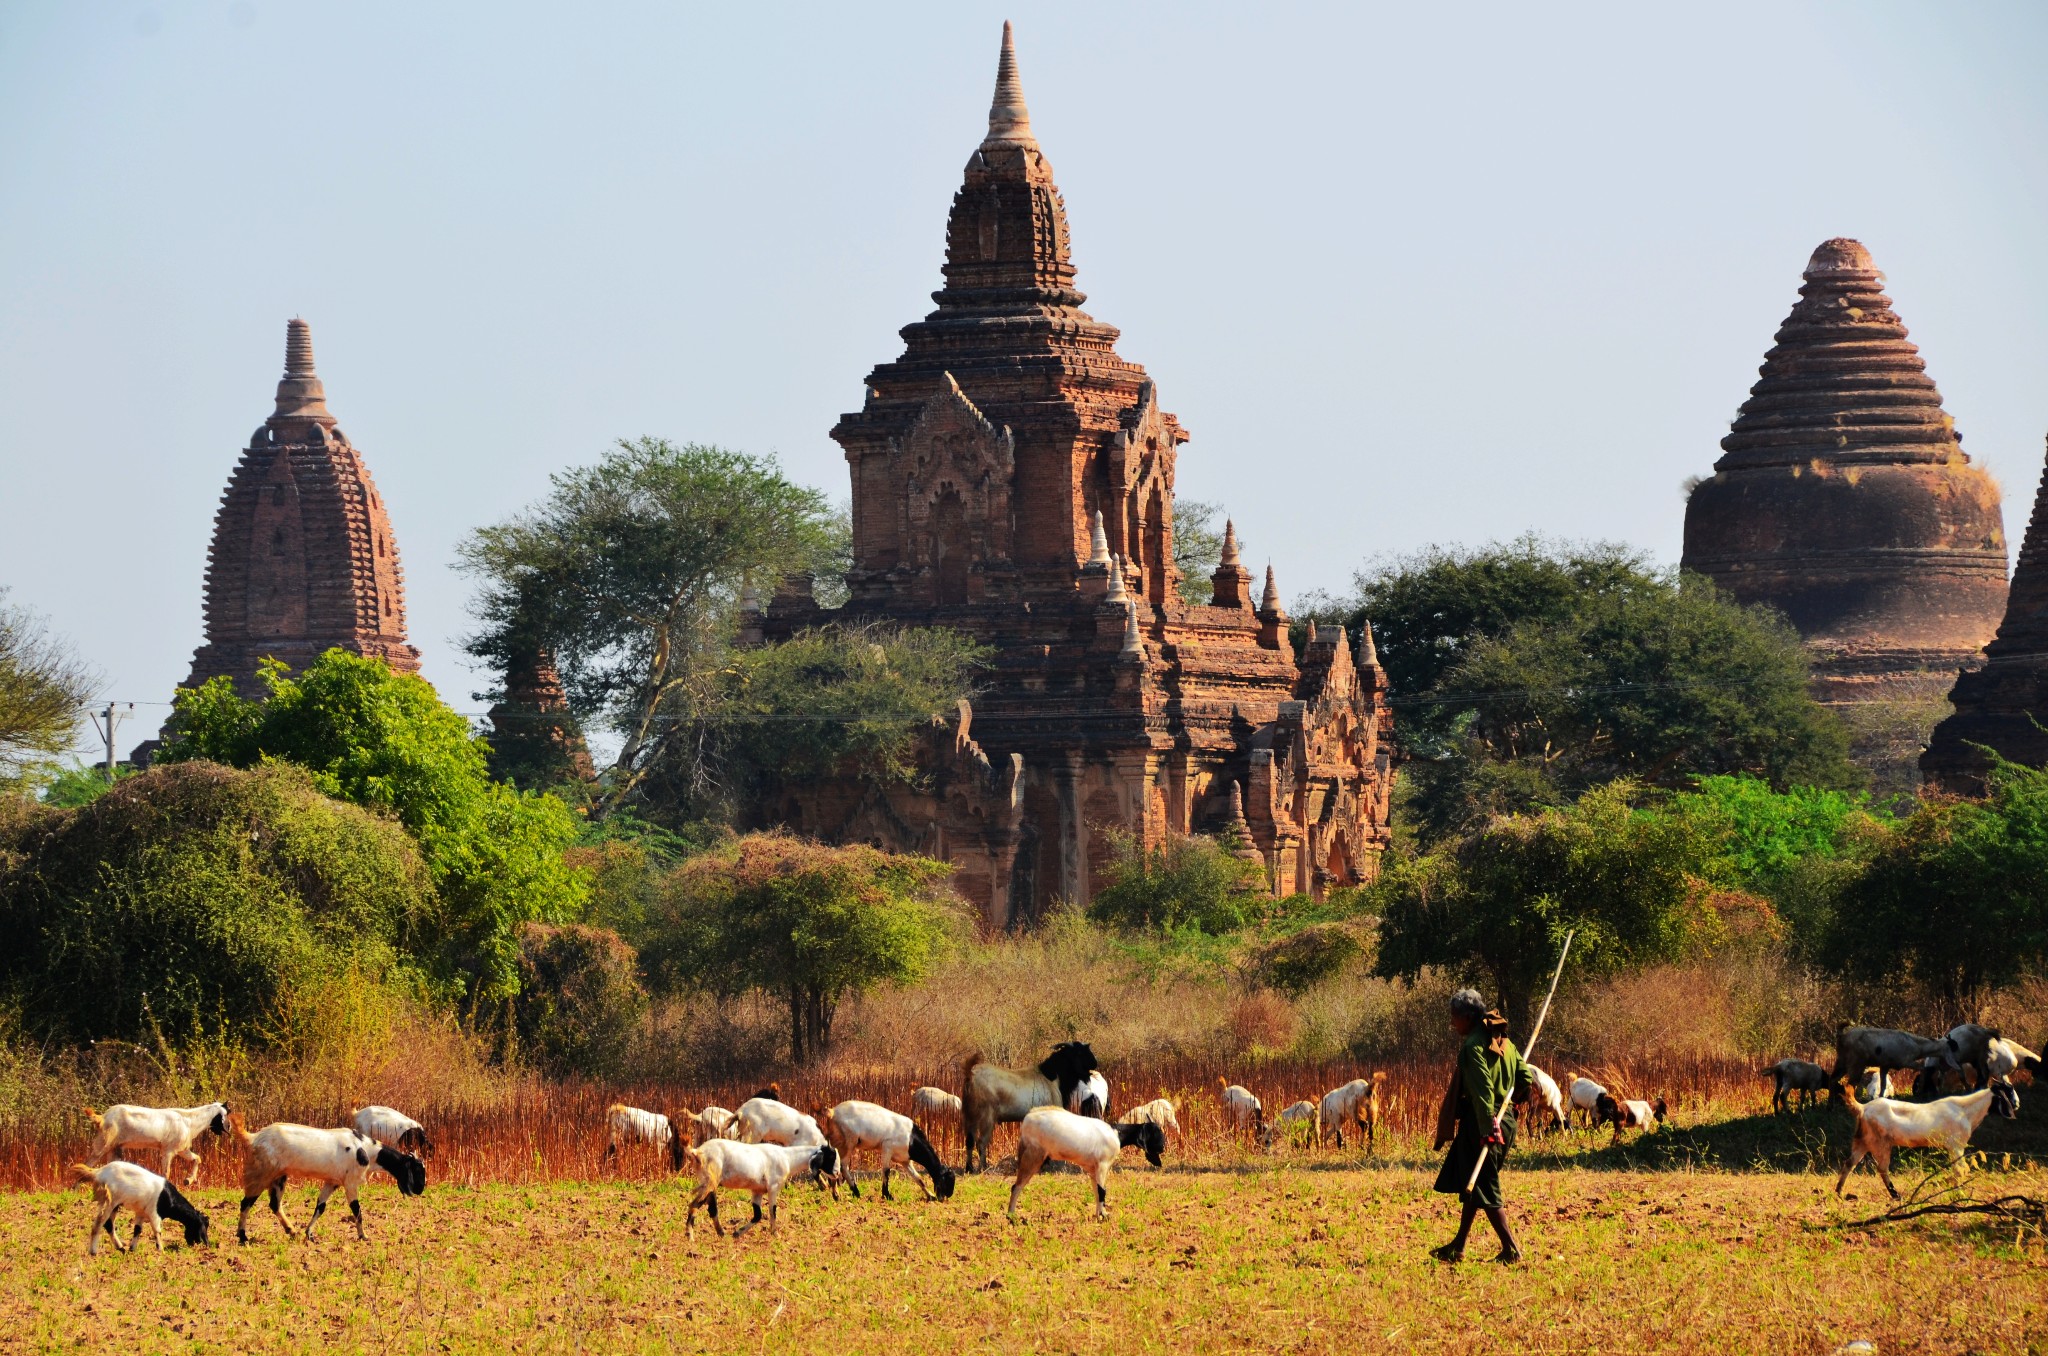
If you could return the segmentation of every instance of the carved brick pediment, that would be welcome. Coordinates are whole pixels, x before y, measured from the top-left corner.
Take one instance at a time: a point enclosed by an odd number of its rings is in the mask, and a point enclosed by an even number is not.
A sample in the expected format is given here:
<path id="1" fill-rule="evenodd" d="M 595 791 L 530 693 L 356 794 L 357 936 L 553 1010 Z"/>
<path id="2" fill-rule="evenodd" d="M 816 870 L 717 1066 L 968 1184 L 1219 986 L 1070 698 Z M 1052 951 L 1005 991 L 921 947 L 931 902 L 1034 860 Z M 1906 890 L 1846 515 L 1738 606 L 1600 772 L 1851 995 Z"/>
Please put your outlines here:
<path id="1" fill-rule="evenodd" d="M 903 437 L 890 441 L 889 455 L 904 490 L 902 539 L 909 545 L 903 563 L 921 575 L 930 601 L 963 604 L 978 594 L 974 567 L 984 561 L 1009 559 L 1015 538 L 1010 501 L 1017 460 L 1012 432 L 987 420 L 948 372 L 938 390 L 928 399 Z"/>

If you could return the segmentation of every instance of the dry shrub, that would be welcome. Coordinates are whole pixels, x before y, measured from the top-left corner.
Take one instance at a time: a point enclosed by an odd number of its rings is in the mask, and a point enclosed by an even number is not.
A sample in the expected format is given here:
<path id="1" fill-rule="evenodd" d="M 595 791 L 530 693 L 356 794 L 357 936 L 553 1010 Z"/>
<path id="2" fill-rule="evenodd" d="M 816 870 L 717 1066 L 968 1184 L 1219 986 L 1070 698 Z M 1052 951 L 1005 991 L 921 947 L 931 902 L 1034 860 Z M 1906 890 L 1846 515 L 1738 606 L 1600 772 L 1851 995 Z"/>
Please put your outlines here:
<path id="1" fill-rule="evenodd" d="M 1240 1053 L 1254 1062 L 1288 1052 L 1294 1043 L 1299 1027 L 1293 1005 L 1281 995 L 1270 990 L 1260 989 L 1240 997 L 1231 1008 L 1228 1026 L 1230 1045 L 1226 1053 Z"/>

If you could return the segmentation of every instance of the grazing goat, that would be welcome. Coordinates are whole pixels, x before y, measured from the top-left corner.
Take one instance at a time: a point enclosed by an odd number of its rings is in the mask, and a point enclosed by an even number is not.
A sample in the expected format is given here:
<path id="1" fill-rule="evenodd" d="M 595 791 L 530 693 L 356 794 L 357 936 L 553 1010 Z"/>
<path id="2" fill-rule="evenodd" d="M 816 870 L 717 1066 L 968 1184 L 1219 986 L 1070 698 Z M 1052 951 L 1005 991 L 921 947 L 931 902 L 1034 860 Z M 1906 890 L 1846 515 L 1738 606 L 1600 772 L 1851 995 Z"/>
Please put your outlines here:
<path id="1" fill-rule="evenodd" d="M 963 1072 L 961 1127 L 965 1144 L 964 1171 L 974 1171 L 975 1154 L 979 1153 L 983 1170 L 988 1167 L 988 1152 L 997 1124 L 1020 1122 L 1035 1107 L 1066 1107 L 1074 1093 L 1098 1067 L 1096 1058 L 1086 1042 L 1062 1042 L 1032 1071 L 1017 1071 L 983 1063 L 979 1054 L 970 1057 Z"/>
<path id="2" fill-rule="evenodd" d="M 1168 1098 L 1162 1097 L 1126 1110 L 1119 1119 L 1121 1123 L 1136 1124 L 1155 1124 L 1185 1142 L 1185 1136 L 1178 1122 L 1176 1108 Z"/>
<path id="3" fill-rule="evenodd" d="M 1988 1056 L 1988 1069 L 1991 1080 L 2008 1082 L 2015 1072 L 2026 1071 L 2038 1079 L 2042 1070 L 2041 1059 L 2039 1055 L 2014 1041 L 2000 1037 L 1992 1041 Z"/>
<path id="4" fill-rule="evenodd" d="M 152 1229 L 157 1252 L 163 1252 L 162 1221 L 166 1217 L 183 1225 L 187 1246 L 200 1246 L 208 1242 L 209 1218 L 189 1202 L 166 1177 L 127 1161 L 117 1161 L 95 1168 L 81 1163 L 70 1166 L 71 1175 L 80 1183 L 90 1183 L 98 1206 L 89 1233 L 87 1255 L 96 1255 L 100 1232 L 104 1231 L 116 1251 L 132 1251 L 145 1224 Z M 134 1234 L 125 1250 L 114 1232 L 114 1217 L 122 1207 L 130 1210 L 134 1218 Z"/>
<path id="5" fill-rule="evenodd" d="M 1774 1078 L 1773 1106 L 1775 1114 L 1803 1111 L 1814 1098 L 1825 1092 L 1828 1082 L 1826 1071 L 1820 1065 L 1794 1058 L 1786 1058 L 1760 1071 L 1760 1076 Z"/>
<path id="6" fill-rule="evenodd" d="M 689 1143 L 692 1147 L 699 1146 L 711 1140 L 728 1136 L 736 1120 L 734 1112 L 715 1105 L 708 1105 L 698 1112 L 690 1114 L 685 1107 L 682 1117 L 690 1126 Z"/>
<path id="7" fill-rule="evenodd" d="M 687 1151 L 687 1160 L 695 1164 L 699 1179 L 686 1216 L 686 1237 L 694 1237 L 694 1216 L 700 1205 L 706 1207 L 719 1237 L 725 1234 L 718 1212 L 716 1193 L 722 1189 L 743 1190 L 752 1194 L 753 1220 L 733 1231 L 735 1238 L 762 1221 L 762 1200 L 766 1198 L 771 1235 L 778 1232 L 779 1197 L 783 1187 L 797 1172 L 808 1171 L 821 1185 L 838 1171 L 838 1153 L 829 1145 L 784 1146 L 717 1139 Z"/>
<path id="8" fill-rule="evenodd" d="M 1101 1119 L 1105 1118 L 1109 1104 L 1110 1090 L 1105 1078 L 1098 1071 L 1092 1071 L 1068 1095 L 1066 1108 L 1076 1114 Z"/>
<path id="9" fill-rule="evenodd" d="M 857 1200 L 860 1194 L 852 1175 L 855 1150 L 876 1149 L 882 1176 L 882 1198 L 891 1201 L 890 1174 L 893 1168 L 902 1168 L 916 1181 L 928 1199 L 945 1200 L 952 1196 L 956 1182 L 954 1171 L 944 1166 L 921 1128 L 909 1117 L 866 1101 L 847 1100 L 824 1112 L 819 1120 L 827 1140 L 839 1154 L 840 1174 Z"/>
<path id="10" fill-rule="evenodd" d="M 1668 1111 L 1664 1097 L 1655 1098 L 1654 1103 L 1640 1100 L 1618 1100 L 1603 1092 L 1596 1108 L 1596 1124 L 1611 1121 L 1614 1127 L 1612 1143 L 1618 1141 L 1624 1129 L 1640 1129 L 1664 1122 Z"/>
<path id="11" fill-rule="evenodd" d="M 161 1176 L 169 1178 L 174 1160 L 187 1160 L 190 1166 L 185 1184 L 188 1188 L 196 1179 L 202 1159 L 190 1146 L 202 1134 L 210 1130 L 216 1136 L 227 1134 L 229 1110 L 225 1103 L 218 1102 L 187 1108 L 154 1108 L 125 1104 L 110 1106 L 103 1112 L 82 1108 L 97 1128 L 96 1139 L 87 1161 L 95 1166 L 106 1162 L 122 1149 L 155 1150 L 162 1154 Z"/>
<path id="12" fill-rule="evenodd" d="M 1835 1068 L 1830 1073 L 1830 1081 L 1843 1078 L 1860 1079 L 1868 1069 L 1875 1068 L 1888 1077 L 1892 1070 L 1919 1067 L 1929 1055 L 1944 1056 L 1948 1048 L 1945 1041 L 1926 1038 L 1899 1030 L 1864 1026 L 1844 1026 L 1838 1030 Z"/>
<path id="13" fill-rule="evenodd" d="M 934 1124 L 946 1123 L 960 1116 L 962 1103 L 959 1096 L 940 1088 L 931 1086 L 922 1086 L 913 1090 L 910 1098 L 913 1117 L 922 1122 Z"/>
<path id="14" fill-rule="evenodd" d="M 1248 1127 L 1263 1127 L 1264 1115 L 1261 1100 L 1243 1086 L 1229 1083 L 1219 1076 L 1218 1083 L 1221 1103 L 1225 1114 L 1235 1129 L 1241 1131 Z"/>
<path id="15" fill-rule="evenodd" d="M 1569 1089 L 1570 1105 L 1566 1119 L 1569 1124 L 1570 1113 L 1582 1111 L 1587 1114 L 1589 1129 L 1601 1123 L 1598 1111 L 1599 1098 L 1609 1095 L 1607 1089 L 1595 1081 L 1581 1074 L 1572 1074 Z"/>
<path id="16" fill-rule="evenodd" d="M 432 1154 L 433 1145 L 420 1123 L 387 1106 L 373 1105 L 357 1109 L 352 1115 L 351 1124 L 356 1130 L 381 1144 L 423 1157 Z"/>
<path id="17" fill-rule="evenodd" d="M 757 1144 L 763 1143 L 814 1148 L 827 1143 L 816 1118 L 782 1101 L 757 1095 L 742 1104 L 734 1115 L 733 1137 L 744 1143 Z"/>
<path id="18" fill-rule="evenodd" d="M 367 1237 L 358 1191 L 373 1166 L 386 1172 L 397 1182 L 403 1196 L 418 1196 L 425 1191 L 425 1170 L 420 1158 L 373 1141 L 352 1128 L 320 1129 L 278 1121 L 252 1134 L 246 1130 L 239 1115 L 230 1116 L 230 1129 L 244 1150 L 243 1189 L 236 1236 L 246 1245 L 248 1214 L 260 1196 L 268 1192 L 269 1206 L 289 1238 L 295 1234 L 282 1209 L 283 1194 L 290 1176 L 308 1178 L 322 1183 L 312 1214 L 303 1231 L 304 1241 L 311 1242 L 315 1225 L 337 1187 L 344 1191 L 360 1240 Z"/>
<path id="19" fill-rule="evenodd" d="M 1346 1125 L 1364 1131 L 1368 1154 L 1374 1150 L 1377 1123 L 1381 1117 L 1380 1089 L 1386 1078 L 1385 1072 L 1376 1072 L 1371 1080 L 1356 1078 L 1321 1097 L 1318 1122 L 1318 1135 L 1333 1134 L 1339 1147 L 1344 1145 L 1343 1133 Z"/>
<path id="20" fill-rule="evenodd" d="M 1122 1147 L 1139 1146 L 1153 1167 L 1161 1167 L 1165 1142 L 1162 1128 L 1151 1123 L 1113 1125 L 1097 1119 L 1079 1116 L 1055 1107 L 1040 1107 L 1029 1112 L 1023 1119 L 1020 1131 L 1016 1176 L 1009 1196 L 1008 1217 L 1014 1221 L 1020 1192 L 1049 1159 L 1070 1163 L 1088 1172 L 1096 1188 L 1095 1219 L 1107 1219 L 1106 1182 Z"/>
<path id="21" fill-rule="evenodd" d="M 1528 1067 L 1534 1086 L 1535 1096 L 1530 1099 L 1527 1115 L 1529 1127 L 1532 1133 L 1542 1128 L 1541 1115 L 1547 1111 L 1552 1129 L 1561 1127 L 1566 1121 L 1566 1107 L 1561 1089 L 1553 1077 L 1531 1063 Z"/>
<path id="22" fill-rule="evenodd" d="M 1944 1040 L 1947 1061 L 1957 1067 L 1970 1067 L 1977 1075 L 1976 1085 L 1981 1087 L 1990 1081 L 1991 1048 L 1993 1043 L 2003 1038 L 1998 1030 L 1973 1023 L 1964 1023 L 1951 1028 Z"/>
<path id="23" fill-rule="evenodd" d="M 609 1163 L 618 1156 L 621 1145 L 645 1143 L 668 1149 L 673 1169 L 680 1170 L 683 1165 L 682 1145 L 668 1115 L 615 1103 L 606 1108 L 608 1142 L 603 1161 Z"/>
<path id="24" fill-rule="evenodd" d="M 1261 1136 L 1264 1147 L 1271 1150 L 1283 1137 L 1295 1144 L 1306 1138 L 1320 1146 L 1321 1136 L 1320 1116 L 1318 1103 L 1303 1098 L 1283 1109 L 1264 1129 Z M 1129 1122 L 1135 1118 L 1130 1112 L 1123 1118 Z"/>
<path id="25" fill-rule="evenodd" d="M 1851 1085 L 1845 1077 L 1836 1084 L 1856 1123 L 1850 1153 L 1836 1184 L 1836 1195 L 1840 1195 L 1849 1173 L 1866 1157 L 1871 1160 L 1888 1192 L 1895 1200 L 1899 1195 L 1887 1172 L 1894 1148 L 1937 1147 L 1947 1152 L 1950 1163 L 1967 1165 L 1963 1156 L 1969 1139 L 1999 1098 L 1999 1089 L 1988 1086 L 1972 1093 L 1921 1104 L 1884 1099 L 1860 1105 L 1851 1093 Z"/>

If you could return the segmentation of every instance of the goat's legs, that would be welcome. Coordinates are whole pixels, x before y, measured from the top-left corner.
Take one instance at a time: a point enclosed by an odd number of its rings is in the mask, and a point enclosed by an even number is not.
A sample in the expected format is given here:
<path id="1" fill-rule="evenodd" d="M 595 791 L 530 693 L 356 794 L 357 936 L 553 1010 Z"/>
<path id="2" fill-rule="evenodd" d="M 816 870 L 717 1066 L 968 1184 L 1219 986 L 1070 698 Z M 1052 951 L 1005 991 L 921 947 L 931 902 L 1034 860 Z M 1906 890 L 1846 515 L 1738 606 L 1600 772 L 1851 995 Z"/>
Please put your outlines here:
<path id="1" fill-rule="evenodd" d="M 1016 1175 L 1009 1198 L 1007 1214 L 1013 1222 L 1016 1217 L 1016 1206 L 1021 1192 L 1045 1161 L 1044 1151 L 1035 1146 L 1020 1145 Z"/>
<path id="2" fill-rule="evenodd" d="M 288 1238 L 297 1237 L 294 1228 L 290 1223 L 283 1210 L 283 1200 L 287 1182 L 287 1178 L 281 1177 L 269 1187 L 269 1208 L 283 1228 Z"/>
<path id="3" fill-rule="evenodd" d="M 354 1219 L 359 1241 L 366 1240 L 364 1220 L 359 1198 L 359 1188 L 352 1184 L 344 1188 L 345 1196 Z"/>
<path id="4" fill-rule="evenodd" d="M 318 1193 L 312 1213 L 304 1232 L 304 1241 L 311 1243 L 315 1225 L 327 1207 L 330 1198 L 336 1188 L 335 1183 L 324 1183 Z"/>
<path id="5" fill-rule="evenodd" d="M 162 1232 L 162 1217 L 152 1214 L 149 1221 L 153 1232 L 156 1251 L 160 1254 L 164 1251 Z M 136 1227 L 136 1236 L 138 1240 L 142 1222 L 138 1221 Z"/>
<path id="6" fill-rule="evenodd" d="M 1847 1178 L 1866 1154 L 1866 1150 L 1859 1146 L 1852 1146 L 1850 1155 L 1838 1177 L 1835 1194 L 1841 1195 Z"/>
<path id="7" fill-rule="evenodd" d="M 1106 1161 L 1096 1165 L 1091 1174 L 1095 1187 L 1096 1198 L 1095 1217 L 1098 1221 L 1106 1221 L 1109 1214 L 1107 1205 L 1106 1184 L 1110 1174 L 1110 1164 Z"/>

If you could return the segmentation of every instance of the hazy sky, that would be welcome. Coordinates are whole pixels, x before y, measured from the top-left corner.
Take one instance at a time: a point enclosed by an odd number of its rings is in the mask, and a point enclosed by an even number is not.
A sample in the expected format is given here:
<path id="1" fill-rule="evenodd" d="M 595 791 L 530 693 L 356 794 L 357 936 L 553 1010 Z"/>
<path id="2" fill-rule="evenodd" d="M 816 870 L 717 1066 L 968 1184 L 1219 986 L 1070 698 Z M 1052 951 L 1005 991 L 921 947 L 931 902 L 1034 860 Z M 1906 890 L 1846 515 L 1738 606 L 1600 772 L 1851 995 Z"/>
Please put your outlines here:
<path id="1" fill-rule="evenodd" d="M 825 434 L 938 286 L 946 210 L 986 119 L 1001 20 L 1012 17 L 1034 126 L 1067 200 L 1081 286 L 1193 435 L 1180 460 L 1181 494 L 1225 503 L 1287 594 L 1340 586 L 1371 555 L 1538 531 L 1624 540 L 1676 560 L 1685 476 L 1707 470 L 1817 242 L 1844 233 L 1869 244 L 1972 452 L 2005 479 L 2009 532 L 2023 531 L 2048 424 L 2048 6 L 2028 5 L 991 5 L 343 4 L 8 0 L 0 24 L 0 581 L 74 640 L 117 698 L 165 702 L 196 647 L 210 518 L 238 451 L 269 411 L 289 316 L 308 318 L 330 403 L 378 480 L 407 566 L 411 633 L 431 679 L 460 710 L 483 682 L 458 652 L 470 586 L 450 568 L 458 540 L 543 493 L 549 472 L 640 433 L 776 453 L 794 475 L 845 497 L 846 464 Z"/>

